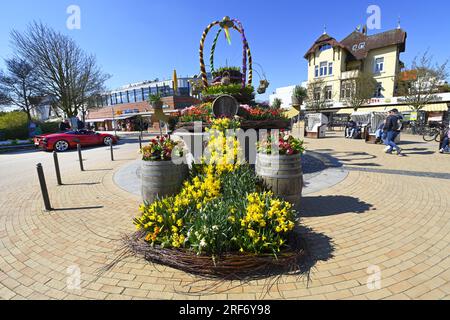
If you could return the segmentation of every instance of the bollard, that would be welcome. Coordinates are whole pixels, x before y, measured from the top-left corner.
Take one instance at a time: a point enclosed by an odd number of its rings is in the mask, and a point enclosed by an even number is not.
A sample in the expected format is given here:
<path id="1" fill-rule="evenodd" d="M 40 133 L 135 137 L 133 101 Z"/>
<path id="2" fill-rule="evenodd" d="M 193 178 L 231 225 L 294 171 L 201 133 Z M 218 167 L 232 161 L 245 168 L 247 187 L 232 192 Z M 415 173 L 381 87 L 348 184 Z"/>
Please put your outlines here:
<path id="1" fill-rule="evenodd" d="M 79 157 L 80 167 L 81 171 L 84 171 L 83 158 L 82 159 L 81 145 L 79 144 L 77 144 L 78 155 Z"/>
<path id="2" fill-rule="evenodd" d="M 55 168 L 57 180 L 58 185 L 61 186 L 63 185 L 61 177 L 59 164 L 58 155 L 56 151 L 54 151 L 53 154 Z"/>
<path id="3" fill-rule="evenodd" d="M 44 173 L 43 168 L 41 163 L 37 164 L 37 171 L 43 199 L 46 211 L 51 211 L 53 210 L 51 206 L 49 196 Z"/>
<path id="4" fill-rule="evenodd" d="M 142 135 L 139 135 L 139 140 L 140 150 L 142 150 Z"/>
<path id="5" fill-rule="evenodd" d="M 113 147 L 113 143 L 111 140 L 110 145 L 111 159 L 111 161 L 114 161 L 114 154 Z"/>

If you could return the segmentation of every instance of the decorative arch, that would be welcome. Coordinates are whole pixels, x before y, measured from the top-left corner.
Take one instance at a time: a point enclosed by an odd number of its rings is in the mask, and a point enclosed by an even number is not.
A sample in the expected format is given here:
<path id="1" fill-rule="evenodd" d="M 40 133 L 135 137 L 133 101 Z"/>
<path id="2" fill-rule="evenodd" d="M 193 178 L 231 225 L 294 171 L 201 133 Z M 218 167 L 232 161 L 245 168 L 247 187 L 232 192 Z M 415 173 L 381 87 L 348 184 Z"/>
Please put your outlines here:
<path id="1" fill-rule="evenodd" d="M 221 21 L 215 21 L 208 25 L 204 31 L 201 38 L 199 54 L 200 56 L 200 66 L 203 84 L 206 89 L 209 86 L 207 76 L 206 68 L 204 60 L 204 47 L 207 36 L 211 29 L 216 26 L 221 26 L 217 33 L 214 39 L 210 57 L 211 69 L 214 70 L 214 54 L 218 39 L 222 31 L 226 30 L 225 31 L 228 38 L 228 30 L 233 29 L 240 33 L 242 37 L 243 49 L 242 83 L 243 89 L 247 85 L 251 86 L 253 78 L 253 62 L 251 53 L 248 42 L 246 38 L 244 29 L 242 24 L 239 20 L 235 19 L 231 19 L 227 16 Z M 248 84 L 247 81 L 247 70 L 248 72 Z M 248 70 L 246 69 L 248 64 Z"/>

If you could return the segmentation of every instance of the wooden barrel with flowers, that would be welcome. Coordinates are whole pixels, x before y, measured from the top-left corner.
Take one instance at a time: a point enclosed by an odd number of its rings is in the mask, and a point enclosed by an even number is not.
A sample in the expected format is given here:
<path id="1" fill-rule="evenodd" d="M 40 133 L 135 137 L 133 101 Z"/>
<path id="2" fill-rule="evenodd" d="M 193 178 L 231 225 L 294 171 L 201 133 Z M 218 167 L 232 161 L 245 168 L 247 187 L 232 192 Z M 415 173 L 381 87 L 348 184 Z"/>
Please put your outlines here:
<path id="1" fill-rule="evenodd" d="M 258 143 L 258 150 L 256 162 L 256 173 L 263 181 L 266 186 L 273 191 L 275 195 L 291 203 L 297 207 L 300 203 L 303 187 L 303 176 L 302 161 L 301 157 L 304 150 L 302 141 L 284 133 L 280 133 L 277 150 L 273 150 L 274 148 L 273 137 L 269 137 Z"/>
<path id="2" fill-rule="evenodd" d="M 183 151 L 180 145 L 172 140 L 168 137 L 159 137 L 153 139 L 149 145 L 142 148 L 143 159 L 141 165 L 142 196 L 145 203 L 151 203 L 158 199 L 168 196 L 171 196 L 179 192 L 188 175 L 188 166 L 186 162 L 183 158 Z"/>

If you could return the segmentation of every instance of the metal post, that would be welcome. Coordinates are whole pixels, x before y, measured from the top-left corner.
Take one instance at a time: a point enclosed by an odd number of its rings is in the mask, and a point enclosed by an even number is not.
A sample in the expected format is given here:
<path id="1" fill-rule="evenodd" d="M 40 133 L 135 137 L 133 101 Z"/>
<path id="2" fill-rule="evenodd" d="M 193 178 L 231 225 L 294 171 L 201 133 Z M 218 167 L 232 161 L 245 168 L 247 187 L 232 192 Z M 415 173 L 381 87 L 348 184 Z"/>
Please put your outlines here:
<path id="1" fill-rule="evenodd" d="M 53 210 L 51 206 L 49 196 L 44 173 L 43 168 L 41 163 L 40 163 L 38 164 L 37 165 L 37 170 L 40 186 L 43 199 L 46 211 L 50 211 Z"/>
<path id="2" fill-rule="evenodd" d="M 59 186 L 63 185 L 61 177 L 59 164 L 58 155 L 56 151 L 54 151 L 53 154 L 55 168 L 57 180 Z"/>
<path id="3" fill-rule="evenodd" d="M 140 150 L 142 150 L 142 134 L 141 136 L 140 134 L 139 139 Z"/>
<path id="4" fill-rule="evenodd" d="M 82 159 L 81 145 L 79 144 L 77 144 L 78 155 L 79 157 L 80 167 L 81 171 L 84 171 L 83 158 Z"/>
<path id="5" fill-rule="evenodd" d="M 114 154 L 113 147 L 113 143 L 111 140 L 110 145 L 111 159 L 111 161 L 114 161 Z"/>

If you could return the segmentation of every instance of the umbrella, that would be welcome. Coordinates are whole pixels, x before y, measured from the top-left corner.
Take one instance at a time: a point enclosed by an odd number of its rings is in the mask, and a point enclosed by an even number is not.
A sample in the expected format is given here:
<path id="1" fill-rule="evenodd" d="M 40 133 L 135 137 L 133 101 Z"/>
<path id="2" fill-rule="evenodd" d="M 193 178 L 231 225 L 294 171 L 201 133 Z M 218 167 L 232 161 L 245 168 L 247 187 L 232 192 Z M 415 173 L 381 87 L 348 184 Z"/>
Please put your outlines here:
<path id="1" fill-rule="evenodd" d="M 173 86 L 174 94 L 176 94 L 178 90 L 178 79 L 176 70 L 174 70 L 173 75 Z"/>

